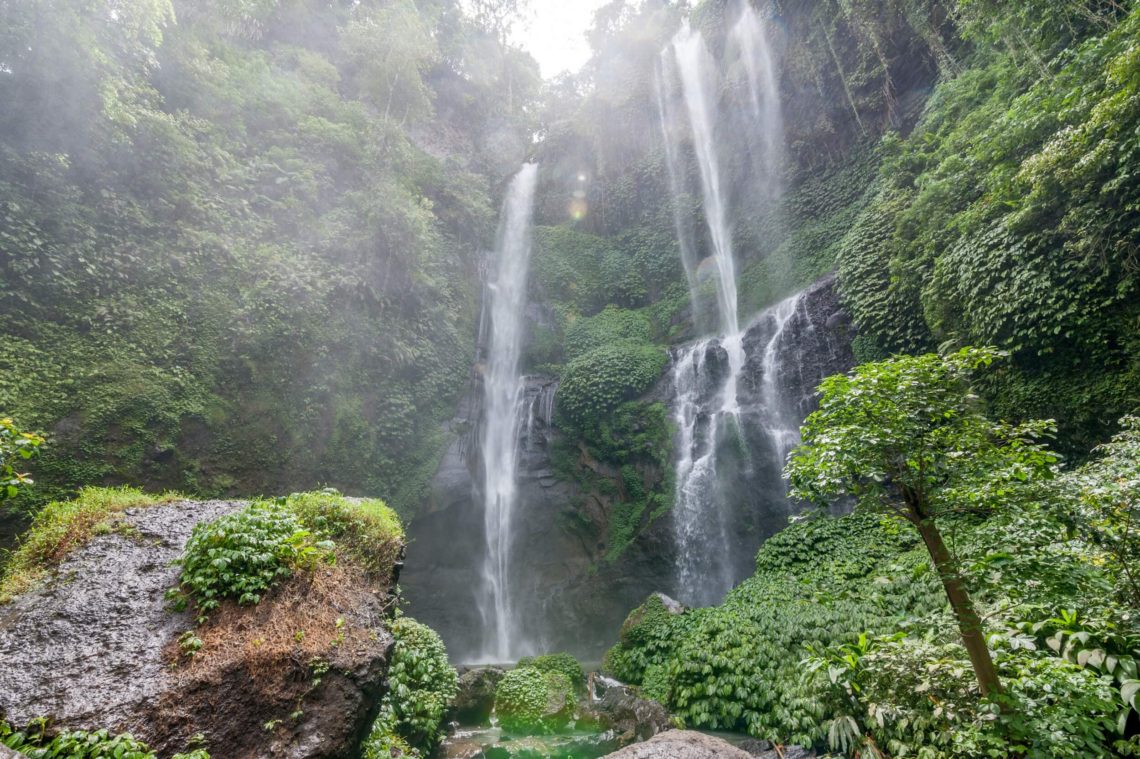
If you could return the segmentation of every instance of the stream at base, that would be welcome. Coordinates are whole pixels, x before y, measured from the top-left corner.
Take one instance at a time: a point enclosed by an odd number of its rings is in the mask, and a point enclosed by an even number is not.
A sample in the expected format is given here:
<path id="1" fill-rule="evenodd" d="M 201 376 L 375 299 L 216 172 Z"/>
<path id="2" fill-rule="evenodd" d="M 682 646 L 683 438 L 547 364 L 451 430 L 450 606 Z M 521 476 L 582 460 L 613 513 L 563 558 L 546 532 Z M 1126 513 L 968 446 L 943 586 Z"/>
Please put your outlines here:
<path id="1" fill-rule="evenodd" d="M 597 759 L 617 749 L 610 734 L 587 730 L 572 730 L 550 735 L 527 736 L 510 734 L 498 727 L 461 727 L 448 737 L 432 755 L 432 759 Z"/>
<path id="2" fill-rule="evenodd" d="M 498 727 L 490 726 L 458 727 L 431 755 L 431 759 L 599 759 L 618 749 L 611 733 L 601 733 L 584 729 L 561 732 L 557 734 L 532 736 L 512 735 Z M 741 746 L 752 739 L 745 734 L 720 731 L 700 730 L 705 734 L 719 738 L 735 746 Z"/>

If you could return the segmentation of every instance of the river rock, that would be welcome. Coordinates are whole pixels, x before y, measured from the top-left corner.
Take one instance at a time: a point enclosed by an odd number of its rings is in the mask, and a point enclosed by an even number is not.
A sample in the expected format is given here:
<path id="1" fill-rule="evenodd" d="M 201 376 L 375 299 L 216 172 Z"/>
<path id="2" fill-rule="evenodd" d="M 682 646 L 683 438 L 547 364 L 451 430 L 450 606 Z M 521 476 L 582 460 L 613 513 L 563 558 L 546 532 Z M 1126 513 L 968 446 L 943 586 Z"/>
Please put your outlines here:
<path id="1" fill-rule="evenodd" d="M 163 756 L 183 750 L 198 733 L 214 759 L 233 757 L 327 757 L 352 755 L 366 736 L 383 693 L 392 641 L 383 628 L 388 589 L 361 583 L 342 588 L 346 607 L 326 611 L 345 620 L 349 641 L 321 654 L 328 671 L 316 676 L 308 654 L 300 661 L 290 646 L 256 648 L 257 654 L 243 653 L 241 646 L 268 634 L 256 625 L 263 616 L 286 613 L 290 607 L 269 596 L 255 607 L 233 607 L 230 618 L 247 627 L 232 636 L 236 647 L 227 658 L 204 649 L 191 660 L 180 658 L 177 637 L 190 629 L 208 638 L 189 612 L 173 612 L 164 599 L 165 591 L 177 584 L 179 569 L 170 563 L 180 555 L 194 525 L 239 510 L 245 503 L 223 501 L 195 502 L 183 501 L 125 512 L 122 530 L 97 536 L 70 554 L 49 580 L 0 609 L 0 715 L 19 728 L 43 716 L 56 728 L 129 732 Z M 211 623 L 229 612 L 225 606 L 211 615 Z M 319 637 L 310 629 L 309 646 Z"/>
<path id="2" fill-rule="evenodd" d="M 600 698 L 584 710 L 584 717 L 612 731 L 619 747 L 646 740 L 669 729 L 672 725 L 669 714 L 661 704 L 641 697 L 630 687 L 618 684 L 609 684 L 604 690 Z"/>
<path id="3" fill-rule="evenodd" d="M 754 739 L 750 738 L 742 741 L 738 744 L 738 747 L 754 756 L 762 756 L 773 749 L 772 745 L 768 740 Z"/>
<path id="4" fill-rule="evenodd" d="M 699 732 L 683 730 L 669 730 L 655 736 L 644 742 L 628 746 L 614 753 L 607 755 L 607 759 L 753 759 L 752 755 L 720 739 Z"/>
<path id="5" fill-rule="evenodd" d="M 498 683 L 504 675 L 504 670 L 492 667 L 475 667 L 464 672 L 458 679 L 458 692 L 452 703 L 451 711 L 453 719 L 464 725 L 477 725 L 485 723 L 489 720 L 494 706 L 495 694 Z"/>
<path id="6" fill-rule="evenodd" d="M 796 745 L 782 746 L 777 752 L 776 748 L 752 754 L 757 759 L 814 759 L 818 756 L 815 752 Z"/>

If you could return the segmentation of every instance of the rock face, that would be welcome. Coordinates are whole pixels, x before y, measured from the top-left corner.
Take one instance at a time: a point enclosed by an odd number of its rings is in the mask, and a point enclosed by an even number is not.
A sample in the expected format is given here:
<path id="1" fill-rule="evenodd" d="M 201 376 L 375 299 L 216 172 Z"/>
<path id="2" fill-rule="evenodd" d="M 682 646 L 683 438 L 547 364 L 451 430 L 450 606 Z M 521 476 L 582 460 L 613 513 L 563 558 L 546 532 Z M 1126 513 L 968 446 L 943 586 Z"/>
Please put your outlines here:
<path id="1" fill-rule="evenodd" d="M 0 714 L 17 727 L 47 716 L 56 728 L 128 731 L 163 755 L 183 750 L 199 732 L 213 757 L 332 757 L 352 755 L 369 728 L 383 690 L 392 640 L 383 629 L 387 589 L 369 587 L 340 567 L 318 570 L 314 577 L 285 584 L 255 607 L 223 607 L 213 613 L 209 624 L 196 628 L 191 613 L 170 611 L 163 594 L 177 583 L 178 569 L 169 563 L 180 555 L 194 525 L 240 509 L 243 502 L 178 502 L 128 511 L 120 532 L 98 536 L 66 558 L 52 580 L 0 609 Z M 336 646 L 316 666 L 310 657 L 295 661 L 300 646 L 281 645 L 265 626 L 298 619 L 295 607 L 315 608 L 326 585 L 352 603 L 341 611 L 326 609 L 334 617 L 342 614 L 348 634 L 345 645 Z M 191 629 L 207 643 L 192 661 L 182 656 L 176 639 Z M 303 637 L 316 646 L 322 634 L 335 635 L 331 619 L 328 631 L 319 630 L 320 615 L 314 611 Z M 291 625 L 284 633 L 291 641 L 296 634 Z"/>
<path id="2" fill-rule="evenodd" d="M 503 670 L 492 667 L 475 667 L 460 675 L 458 683 L 458 692 L 451 704 L 451 718 L 463 725 L 475 725 L 485 723 L 490 717 L 493 709 L 497 684 L 505 674 Z"/>
<path id="3" fill-rule="evenodd" d="M 672 727 L 668 712 L 657 702 L 642 698 L 627 686 L 617 684 L 606 687 L 599 700 L 590 705 L 585 716 L 613 733 L 615 745 L 619 747 L 646 740 Z"/>
<path id="4" fill-rule="evenodd" d="M 542 377 L 527 377 L 523 401 L 526 414 L 519 426 L 520 444 L 515 539 L 512 548 L 512 592 L 516 614 L 527 625 L 527 639 L 516 655 L 566 650 L 587 662 L 599 662 L 628 612 L 656 589 L 676 594 L 676 541 L 668 514 L 643 527 L 632 544 L 613 563 L 601 559 L 605 547 L 588 536 L 607 526 L 613 504 L 562 475 L 568 462 L 554 460 L 561 434 L 553 422 L 557 381 Z M 481 389 L 476 378 L 449 427 L 453 439 L 437 471 L 429 499 L 408 529 L 413 548 L 400 582 L 408 600 L 408 612 L 440 632 L 454 661 L 472 663 L 483 648 L 484 618 L 476 603 L 486 548 L 480 489 L 481 466 L 478 453 Z M 775 371 L 788 407 L 784 412 L 797 423 L 814 407 L 814 389 L 821 378 L 853 366 L 847 319 L 838 302 L 831 277 L 806 289 L 795 312 L 783 327 L 781 359 Z M 751 574 L 754 553 L 764 539 L 785 526 L 789 511 L 778 466 L 763 462 L 736 483 L 726 502 L 735 504 L 730 526 L 731 545 L 723 546 L 738 581 Z M 765 353 L 773 325 L 758 318 L 744 336 L 746 359 L 739 394 L 754 461 L 769 462 L 761 402 L 765 387 Z M 648 397 L 672 404 L 668 371 Z M 574 453 L 573 466 L 590 466 L 581 455 Z"/>
<path id="5" fill-rule="evenodd" d="M 653 737 L 647 741 L 629 746 L 607 756 L 607 759 L 752 759 L 752 755 L 720 739 L 694 731 L 670 730 Z"/>

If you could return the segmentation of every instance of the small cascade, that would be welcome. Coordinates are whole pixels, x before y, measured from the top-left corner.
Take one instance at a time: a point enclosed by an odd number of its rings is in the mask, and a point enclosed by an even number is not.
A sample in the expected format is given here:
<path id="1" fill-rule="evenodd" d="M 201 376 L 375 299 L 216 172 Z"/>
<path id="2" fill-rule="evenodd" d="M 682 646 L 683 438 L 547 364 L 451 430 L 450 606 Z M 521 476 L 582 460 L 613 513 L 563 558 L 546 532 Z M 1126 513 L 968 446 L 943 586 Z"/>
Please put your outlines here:
<path id="1" fill-rule="evenodd" d="M 717 338 L 710 338 L 677 350 L 674 355 L 671 378 L 674 395 L 674 420 L 677 432 L 676 480 L 673 513 L 675 531 L 679 547 L 677 562 L 678 595 L 688 604 L 703 605 L 714 603 L 733 585 L 734 573 L 728 554 L 723 547 L 728 545 L 728 520 L 717 476 L 716 457 L 721 427 L 722 395 L 716 391 L 715 383 L 727 362 L 725 352 Z"/>
<path id="2" fill-rule="evenodd" d="M 519 453 L 520 426 L 528 409 L 519 363 L 525 326 L 524 316 L 531 243 L 531 230 L 537 171 L 537 164 L 526 164 L 511 181 L 503 208 L 497 244 L 493 278 L 486 287 L 491 306 L 487 325 L 488 352 L 483 380 L 483 407 L 480 446 L 483 473 L 482 486 L 485 532 L 487 548 L 478 600 L 485 631 L 483 660 L 501 662 L 509 660 L 521 635 L 519 621 L 514 614 L 511 581 L 512 516 L 517 500 L 517 464 Z"/>
<path id="3" fill-rule="evenodd" d="M 784 362 L 785 351 L 796 349 L 782 344 L 785 329 L 795 314 L 804 310 L 805 302 L 800 293 L 786 299 L 762 314 L 760 318 L 772 321 L 770 338 L 764 348 L 762 360 L 761 396 L 763 408 L 763 421 L 765 430 L 772 442 L 778 462 L 784 462 L 788 454 L 800 441 L 799 428 L 801 419 L 798 400 L 791 402 L 780 380 Z M 814 330 L 807 314 L 802 313 L 807 330 Z"/>
<path id="4" fill-rule="evenodd" d="M 671 377 L 677 433 L 676 480 L 673 516 L 678 549 L 677 573 L 678 593 L 687 604 L 715 604 L 732 585 L 736 574 L 728 537 L 733 515 L 723 481 L 730 475 L 718 469 L 724 450 L 731 450 L 739 472 L 751 476 L 755 457 L 786 454 L 794 440 L 775 394 L 780 390 L 775 379 L 770 380 L 772 398 L 761 403 L 772 417 L 767 423 L 773 441 L 762 451 L 753 450 L 743 416 L 754 412 L 741 403 L 743 373 L 747 360 L 745 332 L 740 328 L 731 214 L 734 208 L 732 170 L 738 151 L 753 156 L 750 184 L 767 196 L 778 196 L 782 127 L 776 69 L 762 20 L 746 1 L 726 40 L 726 54 L 742 61 L 753 116 L 744 135 L 722 114 L 719 99 L 725 88 L 725 75 L 701 34 L 685 21 L 659 59 L 657 83 L 658 103 L 669 177 L 674 197 L 674 216 L 697 323 L 701 318 L 702 273 L 708 272 L 715 288 L 718 338 L 707 338 L 675 352 Z M 696 238 L 682 206 L 688 201 L 686 149 L 690 150 L 696 166 L 706 231 L 708 257 L 698 263 Z M 772 338 L 763 381 L 778 374 L 778 328 Z M 781 312 L 770 315 L 782 325 L 789 317 Z M 795 308 L 782 303 L 775 308 Z"/>

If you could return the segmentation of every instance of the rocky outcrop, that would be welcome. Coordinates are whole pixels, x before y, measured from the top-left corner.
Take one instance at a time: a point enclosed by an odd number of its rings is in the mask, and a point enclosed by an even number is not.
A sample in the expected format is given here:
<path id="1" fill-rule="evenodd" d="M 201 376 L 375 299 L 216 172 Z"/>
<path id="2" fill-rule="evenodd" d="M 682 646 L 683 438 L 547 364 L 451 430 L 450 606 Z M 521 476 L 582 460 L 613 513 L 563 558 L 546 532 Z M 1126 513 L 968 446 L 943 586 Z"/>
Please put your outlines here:
<path id="1" fill-rule="evenodd" d="M 384 689 L 391 639 L 384 629 L 388 588 L 378 588 L 347 566 L 325 567 L 285 583 L 252 608 L 222 605 L 205 625 L 196 627 L 192 613 L 171 611 L 164 599 L 165 591 L 177 584 L 178 569 L 169 563 L 180 555 L 194 525 L 237 510 L 243 502 L 180 502 L 127 511 L 116 532 L 97 536 L 64 560 L 51 580 L 0 609 L 0 715 L 18 727 L 45 716 L 59 729 L 129 731 L 164 756 L 184 749 L 199 734 L 213 757 L 336 757 L 353 755 L 367 732 Z M 189 629 L 203 642 L 193 659 L 184 656 L 177 639 Z"/>
<path id="2" fill-rule="evenodd" d="M 583 717 L 613 734 L 615 745 L 620 747 L 646 740 L 672 727 L 670 716 L 662 705 L 654 701 L 640 697 L 632 688 L 612 682 L 605 687 L 599 698 L 588 705 L 583 711 Z M 590 685 L 592 691 L 597 688 L 592 675 Z"/>
<path id="3" fill-rule="evenodd" d="M 555 379 L 537 376 L 526 379 L 523 402 L 528 414 L 520 425 L 520 449 L 512 565 L 519 569 L 511 579 L 516 617 L 523 621 L 525 637 L 518 654 L 565 650 L 588 662 L 599 662 L 626 615 L 654 590 L 676 591 L 676 542 L 668 514 L 642 526 L 633 543 L 614 561 L 605 560 L 604 538 L 614 506 L 613 497 L 585 490 L 567 472 L 567 466 L 588 466 L 570 446 L 571 461 L 564 461 L 566 448 L 554 421 Z M 401 581 L 410 614 L 439 630 L 455 662 L 473 662 L 485 648 L 482 636 L 487 627 L 475 600 L 485 557 L 483 512 L 480 496 L 481 464 L 477 455 L 481 389 L 476 371 L 472 387 L 449 426 L 452 441 L 440 463 L 429 498 L 408 529 L 414 547 Z M 755 552 L 763 540 L 785 526 L 789 512 L 779 465 L 773 464 L 761 401 L 765 379 L 764 353 L 773 325 L 761 315 L 752 323 L 745 336 L 746 361 L 739 394 L 753 461 L 766 462 L 746 470 L 748 476 L 730 479 L 730 545 L 722 547 L 738 580 L 751 574 Z M 783 330 L 777 380 L 789 402 L 785 413 L 797 423 L 813 408 L 816 383 L 824 376 L 851 368 L 849 324 L 836 295 L 831 277 L 808 288 Z M 667 374 L 648 398 L 672 403 Z"/>
<path id="4" fill-rule="evenodd" d="M 462 673 L 459 678 L 457 696 L 453 699 L 450 711 L 450 718 L 462 725 L 479 725 L 488 721 L 493 710 L 497 685 L 505 674 L 502 669 L 491 667 L 474 667 Z"/>
<path id="5" fill-rule="evenodd" d="M 606 759 L 753 759 L 752 755 L 718 738 L 694 731 L 680 730 L 669 730 L 641 743 L 635 744 L 608 755 Z"/>

